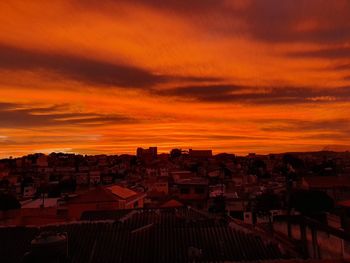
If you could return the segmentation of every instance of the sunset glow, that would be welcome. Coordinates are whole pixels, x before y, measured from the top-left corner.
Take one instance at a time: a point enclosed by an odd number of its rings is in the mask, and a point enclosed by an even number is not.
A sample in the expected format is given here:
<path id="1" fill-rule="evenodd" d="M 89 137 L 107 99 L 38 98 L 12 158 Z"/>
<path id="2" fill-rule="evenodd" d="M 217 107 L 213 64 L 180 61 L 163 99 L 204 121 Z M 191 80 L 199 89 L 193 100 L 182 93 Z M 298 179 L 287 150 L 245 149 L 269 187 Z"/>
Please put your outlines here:
<path id="1" fill-rule="evenodd" d="M 173 0 L 85 1 L 53 0 L 47 1 L 33 0 L 29 1 L 9 0 L 0 2 L 0 157 L 17 156 L 29 153 L 58 151 L 88 154 L 109 154 L 134 153 L 136 147 L 158 146 L 160 153 L 176 148 L 214 149 L 214 153 L 227 152 L 239 154 L 321 150 L 326 147 L 345 148 L 350 145 L 350 0 L 327 1 L 321 0 L 199 0 L 185 1 Z"/>

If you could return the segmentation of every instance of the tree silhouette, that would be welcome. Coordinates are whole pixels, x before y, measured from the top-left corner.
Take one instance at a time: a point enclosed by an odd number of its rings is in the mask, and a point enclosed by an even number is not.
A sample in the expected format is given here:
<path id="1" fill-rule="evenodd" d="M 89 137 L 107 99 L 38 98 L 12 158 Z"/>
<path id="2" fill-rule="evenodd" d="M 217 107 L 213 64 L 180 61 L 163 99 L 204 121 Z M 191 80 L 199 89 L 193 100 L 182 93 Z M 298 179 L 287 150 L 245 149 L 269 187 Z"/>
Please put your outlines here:
<path id="1" fill-rule="evenodd" d="M 8 194 L 0 193 L 0 211 L 6 211 L 14 209 L 20 209 L 21 207 L 21 205 L 17 199 L 12 195 Z"/>
<path id="2" fill-rule="evenodd" d="M 172 149 L 170 153 L 170 155 L 172 159 L 180 157 L 182 154 L 182 150 L 180 149 Z"/>
<path id="3" fill-rule="evenodd" d="M 291 206 L 297 210 L 304 215 L 311 216 L 321 214 L 324 212 L 330 211 L 334 206 L 334 202 L 332 198 L 328 196 L 325 192 L 319 191 L 312 191 L 301 190 L 294 192 L 291 196 Z"/>

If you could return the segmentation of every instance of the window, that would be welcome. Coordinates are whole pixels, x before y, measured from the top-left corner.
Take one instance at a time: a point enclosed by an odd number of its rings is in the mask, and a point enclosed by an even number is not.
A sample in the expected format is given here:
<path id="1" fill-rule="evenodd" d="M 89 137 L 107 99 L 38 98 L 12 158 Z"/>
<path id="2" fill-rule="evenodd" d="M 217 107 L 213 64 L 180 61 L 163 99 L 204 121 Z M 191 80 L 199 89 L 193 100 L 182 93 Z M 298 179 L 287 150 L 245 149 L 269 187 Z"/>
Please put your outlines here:
<path id="1" fill-rule="evenodd" d="M 134 206 L 133 204 L 134 208 L 138 208 L 138 201 L 134 202 Z"/>

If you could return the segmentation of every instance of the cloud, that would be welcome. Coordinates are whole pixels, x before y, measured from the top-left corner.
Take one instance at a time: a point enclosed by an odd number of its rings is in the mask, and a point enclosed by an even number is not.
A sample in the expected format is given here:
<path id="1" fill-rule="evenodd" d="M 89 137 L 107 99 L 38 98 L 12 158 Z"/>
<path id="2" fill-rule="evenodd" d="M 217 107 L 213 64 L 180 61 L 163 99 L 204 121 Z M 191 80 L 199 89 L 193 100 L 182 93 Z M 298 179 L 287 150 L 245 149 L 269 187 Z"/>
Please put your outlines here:
<path id="1" fill-rule="evenodd" d="M 290 52 L 287 55 L 294 58 L 311 58 L 332 59 L 350 59 L 350 47 L 329 47 L 331 48 L 327 48 L 315 50 L 302 51 Z M 340 70 L 346 69 L 347 65 L 346 63 L 335 68 L 336 69 Z"/>
<path id="2" fill-rule="evenodd" d="M 240 103 L 255 104 L 264 104 L 268 105 L 283 104 L 317 103 L 324 103 L 344 101 L 350 101 L 350 87 L 345 87 L 326 89 L 327 88 L 318 89 L 295 87 L 263 87 L 257 88 L 245 86 L 229 85 L 208 85 L 206 86 L 190 86 L 178 87 L 170 89 L 156 90 L 152 92 L 160 96 L 165 96 L 174 97 L 181 100 L 188 100 L 204 102 Z"/>
<path id="3" fill-rule="evenodd" d="M 29 50 L 0 44 L 0 69 L 16 71 L 20 70 L 31 71 L 42 71 L 56 74 L 64 78 L 81 82 L 85 84 L 121 88 L 149 88 L 159 84 L 172 81 L 189 82 L 214 82 L 222 80 L 213 76 L 181 76 L 156 74 L 145 69 L 124 64 L 118 64 L 106 61 L 72 55 L 57 53 L 48 53 L 41 51 Z"/>
<path id="4" fill-rule="evenodd" d="M 80 127 L 82 126 L 101 125 L 121 123 L 127 123 L 136 122 L 136 119 L 121 115 L 107 115 L 92 113 L 73 113 L 69 112 L 65 109 L 66 112 L 60 113 L 64 107 L 65 106 L 55 106 L 44 108 L 34 108 L 36 107 L 29 108 L 24 105 L 7 103 L 0 103 L 0 118 L 1 128 L 26 128 L 41 127 L 64 126 L 76 125 Z"/>
<path id="5" fill-rule="evenodd" d="M 180 98 L 185 99 L 191 99 L 205 101 L 221 101 L 225 98 L 222 97 L 229 94 L 234 91 L 243 90 L 243 87 L 231 85 L 207 85 L 205 86 L 188 86 L 169 89 L 153 90 L 153 94 L 154 93 L 161 96 L 171 96 Z"/>
<path id="6" fill-rule="evenodd" d="M 68 145 L 74 144 L 78 142 L 83 142 L 83 143 L 96 141 L 97 140 L 92 137 L 94 136 L 86 135 L 68 135 L 70 136 L 64 135 L 58 136 L 50 135 L 46 136 L 40 135 L 41 136 L 26 135 L 28 136 L 24 135 L 19 138 L 19 137 L 0 139 L 0 144 L 3 146 L 17 146 L 27 144 L 38 146 L 39 145 L 47 145 L 60 143 L 64 143 Z"/>
<path id="7" fill-rule="evenodd" d="M 129 0 L 128 2 L 129 4 L 146 6 L 158 10 L 162 10 L 167 12 L 171 12 L 179 15 L 192 13 L 197 12 L 210 12 L 214 9 L 215 10 L 220 9 L 225 6 L 225 0 L 195 0 L 187 1 L 169 0 L 165 1 L 159 0 Z M 91 9 L 96 10 L 96 8 L 105 12 L 114 7 L 118 6 L 120 3 L 114 0 L 105 0 L 103 6 L 99 0 L 84 0 L 79 2 L 79 8 Z M 75 3 L 74 7 L 78 6 Z M 236 0 L 237 2 L 240 0 Z"/>
<path id="8" fill-rule="evenodd" d="M 345 63 L 347 64 L 339 64 L 330 68 L 330 69 L 335 70 L 343 71 L 350 70 L 350 63 Z"/>
<path id="9" fill-rule="evenodd" d="M 332 43 L 347 42 L 350 38 L 350 23 L 348 16 L 350 9 L 350 2 L 346 0 L 333 1 L 315 0 L 283 0 L 285 1 L 271 0 L 262 1 L 256 0 L 252 0 L 245 11 L 242 15 L 248 26 L 251 36 L 257 39 L 270 42 L 307 42 Z"/>
<path id="10" fill-rule="evenodd" d="M 317 141 L 320 140 L 334 140 L 336 137 L 338 141 L 339 140 L 348 141 L 349 139 L 349 137 L 347 133 L 343 132 L 332 132 L 326 133 L 321 131 L 321 132 L 314 133 L 314 132 L 308 135 L 306 135 L 298 136 L 298 139 L 304 139 Z"/>
<path id="11" fill-rule="evenodd" d="M 262 128 L 263 131 L 286 132 L 322 132 L 323 136 L 325 131 L 334 133 L 335 132 L 343 134 L 347 139 L 350 131 L 350 119 L 338 118 L 336 119 L 331 119 L 309 120 L 282 119 L 266 120 L 262 120 L 261 122 L 266 124 Z M 327 137 L 330 133 L 326 133 Z M 336 136 L 332 138 L 337 138 Z"/>
<path id="12" fill-rule="evenodd" d="M 202 0 L 182 1 L 172 0 L 168 1 L 156 0 L 133 0 L 129 3 L 142 5 L 163 13 L 179 16 L 191 23 L 207 31 L 229 35 L 242 34 L 261 41 L 274 43 L 277 42 L 306 42 L 329 43 L 342 43 L 347 42 L 350 38 L 350 22 L 348 18 L 350 11 L 350 2 L 346 0 L 329 1 L 321 0 L 286 0 L 282 1 L 278 0 L 238 0 L 234 1 L 216 0 Z M 97 1 L 88 1 L 97 7 Z M 110 1 L 109 5 L 115 4 L 115 1 Z M 236 27 L 238 21 L 241 27 Z"/>
<path id="13" fill-rule="evenodd" d="M 9 70 L 20 70 L 35 71 L 42 70 L 54 73 L 63 77 L 88 84 L 95 84 L 105 86 L 135 87 L 140 88 L 154 85 L 161 82 L 165 81 L 165 77 L 134 66 L 119 64 L 71 55 L 55 53 L 48 53 L 32 50 L 28 50 L 4 45 L 0 45 L 0 69 Z"/>

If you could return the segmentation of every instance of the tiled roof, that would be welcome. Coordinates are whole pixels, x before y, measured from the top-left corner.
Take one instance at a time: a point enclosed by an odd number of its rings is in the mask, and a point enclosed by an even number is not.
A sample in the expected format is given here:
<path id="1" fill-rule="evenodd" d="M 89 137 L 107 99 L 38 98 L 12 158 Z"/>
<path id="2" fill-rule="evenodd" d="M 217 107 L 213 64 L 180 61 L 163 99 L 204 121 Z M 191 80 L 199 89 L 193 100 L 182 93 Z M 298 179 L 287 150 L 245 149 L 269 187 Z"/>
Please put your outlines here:
<path id="1" fill-rule="evenodd" d="M 81 218 L 82 221 L 90 221 L 109 220 L 113 220 L 117 221 L 131 212 L 133 210 L 126 210 L 122 209 L 124 210 L 101 210 L 85 211 L 82 213 Z"/>
<path id="2" fill-rule="evenodd" d="M 182 207 L 185 205 L 179 201 L 175 199 L 171 199 L 163 203 L 160 207 L 168 208 L 169 207 Z"/>
<path id="3" fill-rule="evenodd" d="M 172 208 L 150 209 L 141 209 L 117 210 L 87 211 L 82 214 L 81 219 L 86 221 L 109 220 L 122 221 L 136 228 L 145 225 L 153 223 L 173 225 L 177 225 L 183 222 L 195 221 L 198 223 L 201 221 L 209 221 L 208 215 L 187 207 L 182 207 L 180 208 Z M 126 222 L 125 218 L 129 219 Z"/>
<path id="4" fill-rule="evenodd" d="M 77 196 L 73 198 L 68 201 L 70 203 L 86 203 L 105 202 L 114 202 L 118 200 L 119 200 L 119 198 L 111 193 L 111 192 L 106 190 L 101 187 L 95 187 L 97 188 L 92 189 L 80 194 Z"/>
<path id="5" fill-rule="evenodd" d="M 174 210 L 133 210 L 131 215 L 125 214 L 120 216 L 118 221 L 93 221 L 42 227 L 40 231 L 68 232 L 69 257 L 74 262 L 187 262 L 195 260 L 190 258 L 190 250 L 202 250 L 196 261 L 209 262 L 238 261 L 277 259 L 283 256 L 275 244 L 265 242 L 258 236 L 233 229 L 224 222 L 206 218 L 192 211 L 183 209 L 179 211 Z M 30 241 L 40 232 L 39 228 L 29 227 L 9 227 L 0 229 L 0 259 L 7 259 L 1 262 L 19 262 L 20 258 L 29 248 Z"/>
<path id="6" fill-rule="evenodd" d="M 40 208 L 42 205 L 43 203 L 45 208 L 50 207 L 56 207 L 57 205 L 57 200 L 59 200 L 59 198 L 45 198 L 44 201 L 40 198 L 39 198 L 37 199 L 36 199 L 24 202 L 23 204 L 22 202 L 21 208 Z"/>
<path id="7" fill-rule="evenodd" d="M 134 191 L 127 188 L 116 185 L 112 185 L 114 186 L 106 187 L 106 189 L 107 189 L 113 194 L 123 199 L 127 199 L 137 195 L 138 194 Z"/>

